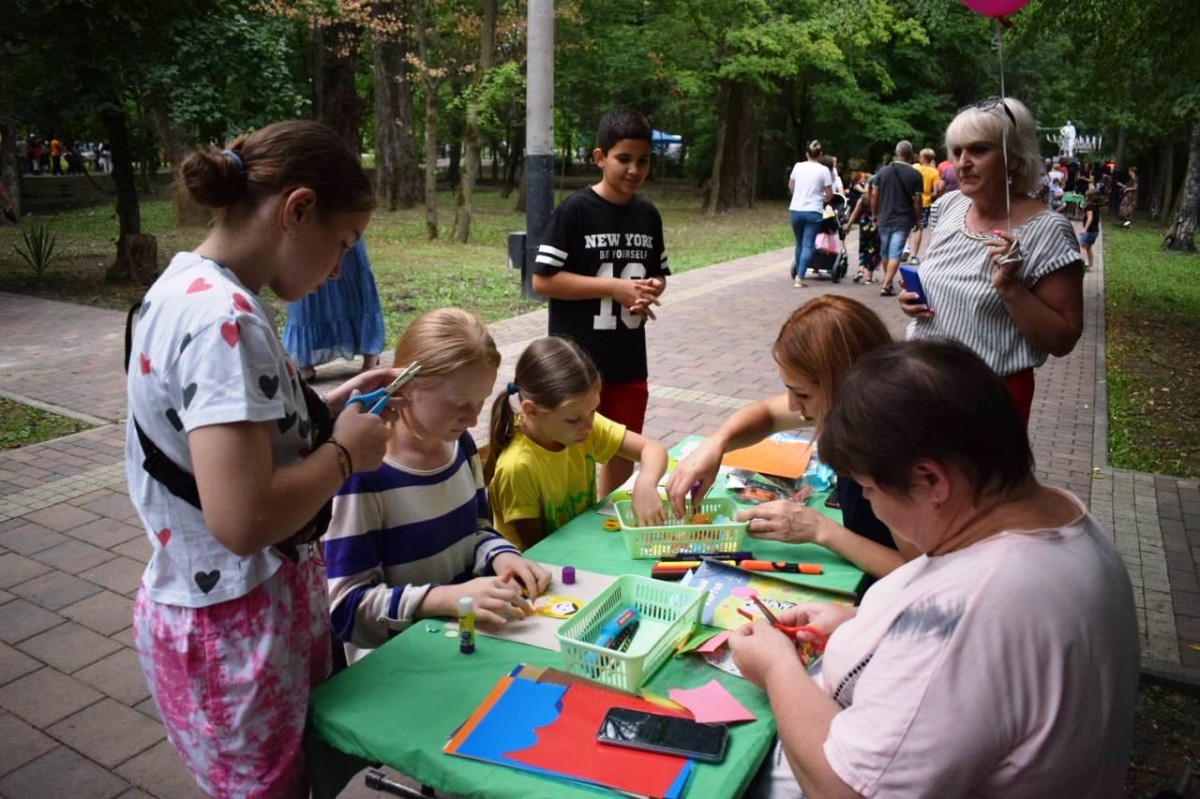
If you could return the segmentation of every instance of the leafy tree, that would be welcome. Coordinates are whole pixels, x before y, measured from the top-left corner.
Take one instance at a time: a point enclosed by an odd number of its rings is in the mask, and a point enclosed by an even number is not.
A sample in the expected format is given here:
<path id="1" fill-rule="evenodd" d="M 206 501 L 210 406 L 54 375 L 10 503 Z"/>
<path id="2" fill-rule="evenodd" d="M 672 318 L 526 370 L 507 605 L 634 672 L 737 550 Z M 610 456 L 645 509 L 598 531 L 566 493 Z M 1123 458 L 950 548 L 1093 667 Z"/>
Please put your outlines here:
<path id="1" fill-rule="evenodd" d="M 19 87 L 19 97 L 26 98 L 31 91 L 44 91 L 48 99 L 63 108 L 95 110 L 111 145 L 119 224 L 116 260 L 107 272 L 108 279 L 150 281 L 157 272 L 157 248 L 155 238 L 141 233 L 140 207 L 134 177 L 128 105 L 147 64 L 165 63 L 174 56 L 172 40 L 161 35 L 176 20 L 198 17 L 215 11 L 215 0 L 109 0 L 101 7 L 88 0 L 14 0 L 6 13 L 4 50 L 15 57 L 4 67 L 17 77 L 31 79 Z"/>

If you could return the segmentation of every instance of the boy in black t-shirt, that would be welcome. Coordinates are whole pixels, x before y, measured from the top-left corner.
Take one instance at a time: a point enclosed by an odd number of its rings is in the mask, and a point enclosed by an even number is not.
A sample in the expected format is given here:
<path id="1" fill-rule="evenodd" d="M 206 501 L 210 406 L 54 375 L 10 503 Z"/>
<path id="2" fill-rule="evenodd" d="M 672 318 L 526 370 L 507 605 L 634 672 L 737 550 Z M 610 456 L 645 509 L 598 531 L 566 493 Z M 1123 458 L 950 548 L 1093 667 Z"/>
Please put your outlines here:
<path id="1" fill-rule="evenodd" d="M 652 203 L 636 194 L 650 170 L 651 128 L 644 116 L 632 111 L 612 110 L 602 118 L 593 159 L 602 171 L 601 181 L 568 197 L 555 211 L 542 235 L 531 284 L 536 292 L 549 298 L 549 334 L 573 338 L 594 360 L 603 378 L 598 412 L 640 434 L 648 400 L 645 322 L 656 318 L 653 309 L 665 287 L 665 276 L 669 274 L 660 213 Z M 632 472 L 633 463 L 616 457 L 601 469 L 596 494 L 603 496 L 623 483 Z"/>

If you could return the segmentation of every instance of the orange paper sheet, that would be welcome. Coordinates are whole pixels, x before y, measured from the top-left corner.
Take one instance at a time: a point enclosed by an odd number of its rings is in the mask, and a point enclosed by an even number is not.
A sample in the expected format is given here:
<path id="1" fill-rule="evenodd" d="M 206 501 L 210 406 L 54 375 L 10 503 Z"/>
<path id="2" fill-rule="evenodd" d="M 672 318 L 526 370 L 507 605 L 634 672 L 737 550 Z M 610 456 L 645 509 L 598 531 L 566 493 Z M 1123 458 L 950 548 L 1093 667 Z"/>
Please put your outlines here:
<path id="1" fill-rule="evenodd" d="M 768 438 L 754 445 L 727 453 L 722 460 L 722 465 L 764 474 L 792 479 L 800 478 L 805 472 L 814 448 L 814 442 L 794 442 L 784 443 Z"/>

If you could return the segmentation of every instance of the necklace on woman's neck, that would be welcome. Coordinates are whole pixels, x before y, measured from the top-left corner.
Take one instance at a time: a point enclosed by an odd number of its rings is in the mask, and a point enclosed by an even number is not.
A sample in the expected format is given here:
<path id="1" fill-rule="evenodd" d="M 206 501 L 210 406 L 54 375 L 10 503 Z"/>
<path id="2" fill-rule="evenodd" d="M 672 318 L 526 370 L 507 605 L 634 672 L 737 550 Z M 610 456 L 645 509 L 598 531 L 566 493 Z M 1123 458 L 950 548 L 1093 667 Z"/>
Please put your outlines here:
<path id="1" fill-rule="evenodd" d="M 982 217 L 973 201 L 963 218 L 962 233 L 969 238 L 980 241 L 990 241 L 998 238 L 994 232 L 1004 221 L 1003 217 L 992 224 L 982 225 L 978 224 Z M 970 218 L 973 211 L 977 217 L 975 225 L 971 225 Z M 983 230 L 976 230 L 977 227 L 983 227 Z"/>

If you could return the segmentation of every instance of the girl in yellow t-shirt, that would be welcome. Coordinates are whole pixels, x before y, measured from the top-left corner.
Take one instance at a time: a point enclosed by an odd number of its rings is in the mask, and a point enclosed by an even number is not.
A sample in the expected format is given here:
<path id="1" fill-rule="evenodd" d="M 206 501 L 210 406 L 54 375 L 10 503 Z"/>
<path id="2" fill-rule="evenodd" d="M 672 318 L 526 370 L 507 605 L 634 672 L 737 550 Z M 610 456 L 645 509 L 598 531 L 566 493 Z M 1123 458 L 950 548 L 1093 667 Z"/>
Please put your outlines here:
<path id="1" fill-rule="evenodd" d="M 518 359 L 514 378 L 495 398 L 491 416 L 490 451 L 485 468 L 495 525 L 498 531 L 524 551 L 596 503 L 596 466 L 618 456 L 643 464 L 632 491 L 633 509 L 640 525 L 661 525 L 666 519 L 656 485 L 668 465 L 665 447 L 596 413 L 600 396 L 601 377 L 589 356 L 570 339 L 551 337 L 532 342 Z M 512 396 L 516 396 L 521 413 L 514 411 Z"/>

